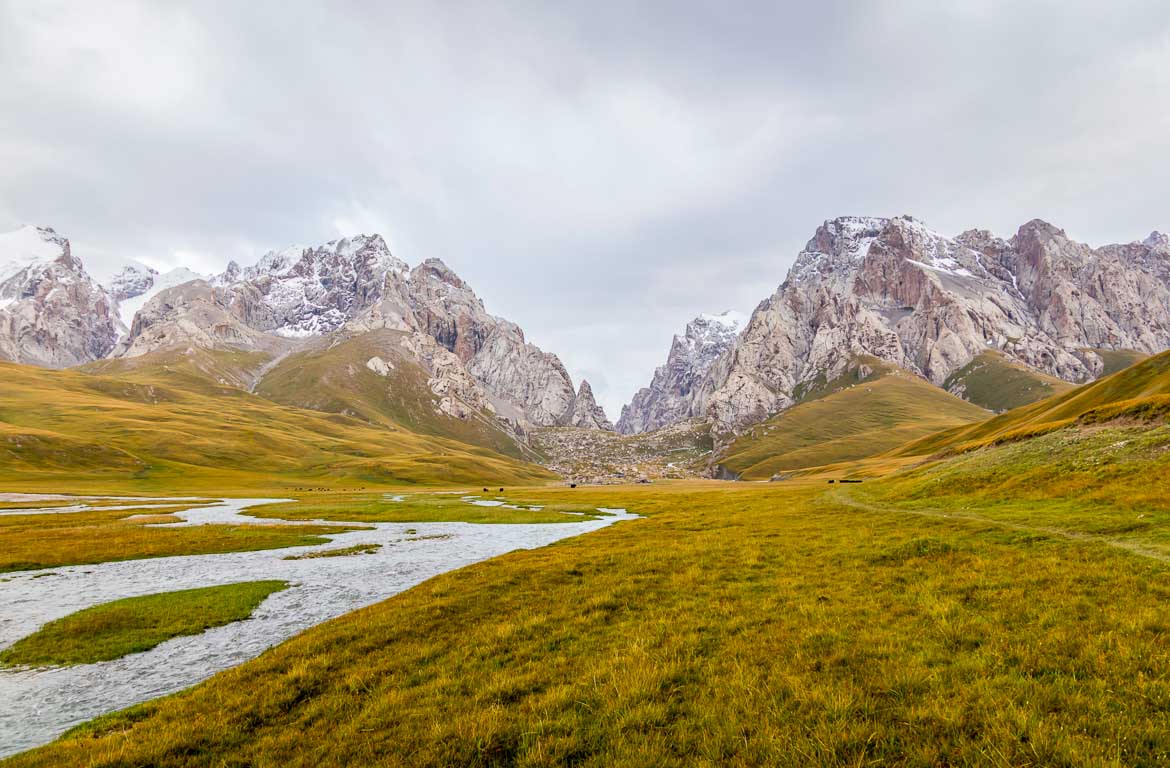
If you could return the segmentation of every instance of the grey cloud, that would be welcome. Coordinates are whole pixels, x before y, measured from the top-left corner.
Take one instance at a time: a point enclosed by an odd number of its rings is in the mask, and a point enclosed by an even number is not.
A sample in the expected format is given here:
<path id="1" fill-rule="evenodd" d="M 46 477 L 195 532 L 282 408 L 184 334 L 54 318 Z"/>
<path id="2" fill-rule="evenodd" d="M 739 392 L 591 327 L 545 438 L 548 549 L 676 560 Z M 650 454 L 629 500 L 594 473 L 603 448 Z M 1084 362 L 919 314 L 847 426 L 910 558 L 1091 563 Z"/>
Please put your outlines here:
<path id="1" fill-rule="evenodd" d="M 32 3 L 0 1 L 0 229 L 31 222 L 53 225 L 74 239 L 79 254 L 108 262 L 129 257 L 210 268 L 293 242 L 314 242 L 376 228 L 407 261 L 442 257 L 483 295 L 490 310 L 518 321 L 534 341 L 560 354 L 576 377 L 586 375 L 612 417 L 664 356 L 672 333 L 700 311 L 748 310 L 775 289 L 799 248 L 824 218 L 849 213 L 914 214 L 945 233 L 979 225 L 1007 235 L 1026 219 L 1043 216 L 1090 243 L 1132 239 L 1167 225 L 1163 191 L 1170 176 L 1170 7 L 1161 2 L 1039 2 L 621 3 Z"/>

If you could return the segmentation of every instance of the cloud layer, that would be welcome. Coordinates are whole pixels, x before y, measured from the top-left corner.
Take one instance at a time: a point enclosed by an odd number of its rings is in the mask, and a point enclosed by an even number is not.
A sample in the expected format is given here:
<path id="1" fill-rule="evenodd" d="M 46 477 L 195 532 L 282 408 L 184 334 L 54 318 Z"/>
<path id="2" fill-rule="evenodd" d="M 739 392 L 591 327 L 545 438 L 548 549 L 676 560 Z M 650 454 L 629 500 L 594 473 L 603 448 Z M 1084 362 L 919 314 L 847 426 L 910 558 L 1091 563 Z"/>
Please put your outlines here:
<path id="1" fill-rule="evenodd" d="M 77 254 L 99 267 L 126 258 L 207 270 L 281 246 L 377 230 L 407 262 L 440 256 L 475 287 L 492 311 L 519 322 L 533 340 L 562 357 L 576 378 L 587 377 L 612 418 L 664 357 L 672 335 L 698 312 L 751 308 L 778 285 L 797 251 L 824 218 L 845 214 L 913 214 L 944 233 L 980 226 L 1008 236 L 1026 219 L 1044 217 L 1090 243 L 1131 240 L 1168 225 L 1165 189 L 1170 179 L 1170 6 L 1163 2 L 947 2 L 829 2 L 817 4 L 633 3 L 64 3 L 0 1 L 0 230 L 28 223 L 51 225 L 72 238 Z"/>

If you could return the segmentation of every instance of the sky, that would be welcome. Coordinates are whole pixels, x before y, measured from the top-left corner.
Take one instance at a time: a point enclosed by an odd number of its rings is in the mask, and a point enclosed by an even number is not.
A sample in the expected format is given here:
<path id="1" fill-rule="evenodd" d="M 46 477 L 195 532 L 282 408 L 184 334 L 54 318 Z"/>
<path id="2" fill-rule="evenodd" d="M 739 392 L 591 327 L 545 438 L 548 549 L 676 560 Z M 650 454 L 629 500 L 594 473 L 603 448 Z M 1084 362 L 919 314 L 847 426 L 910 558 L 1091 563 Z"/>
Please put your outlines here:
<path id="1" fill-rule="evenodd" d="M 126 259 L 209 272 L 287 245 L 322 243 L 344 235 L 378 232 L 409 263 L 440 257 L 474 287 L 491 312 L 520 323 L 529 339 L 562 358 L 576 381 L 586 376 L 611 419 L 664 360 L 673 334 L 701 312 L 750 311 L 778 287 L 796 254 L 823 220 L 841 215 L 913 215 L 946 235 L 977 227 L 1008 237 L 1025 221 L 1041 217 L 1091 245 L 1131 241 L 1170 224 L 1170 2 L 931 0 L 832 2 L 420 2 L 225 2 L 0 0 L 0 232 L 31 224 L 57 228 L 95 274 Z"/>

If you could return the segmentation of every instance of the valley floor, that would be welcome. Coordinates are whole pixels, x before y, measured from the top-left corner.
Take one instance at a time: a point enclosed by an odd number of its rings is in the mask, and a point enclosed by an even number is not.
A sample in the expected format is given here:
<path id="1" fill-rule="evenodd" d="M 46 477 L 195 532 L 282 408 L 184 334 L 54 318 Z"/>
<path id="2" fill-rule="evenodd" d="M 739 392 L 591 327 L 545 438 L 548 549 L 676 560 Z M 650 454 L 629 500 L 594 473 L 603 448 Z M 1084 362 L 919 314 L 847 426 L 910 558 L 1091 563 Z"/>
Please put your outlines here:
<path id="1" fill-rule="evenodd" d="M 1142 501 L 1143 509 L 1071 492 L 1026 516 L 1026 489 L 1002 496 L 995 488 L 1022 471 L 978 481 L 976 466 L 963 482 L 940 483 L 928 468 L 895 481 L 842 487 L 808 479 L 758 485 L 699 481 L 599 488 L 523 489 L 525 504 L 626 507 L 644 518 L 444 573 L 392 598 L 320 625 L 190 690 L 99 719 L 47 746 L 12 758 L 5 766 L 434 765 L 1083 765 L 1159 763 L 1170 756 L 1170 590 L 1164 501 Z M 1095 434 L 1104 446 L 1118 442 L 1113 434 Z"/>
<path id="2" fill-rule="evenodd" d="M 80 509 L 68 499 L 38 510 L 25 501 L 15 511 L 0 511 L 0 540 L 21 538 L 31 560 L 51 567 L 0 574 L 0 647 L 13 646 L 0 653 L 0 757 L 44 743 L 89 718 L 180 690 L 245 661 L 312 626 L 394 595 L 435 575 L 520 548 L 539 547 L 629 518 L 619 512 L 587 515 L 576 506 L 565 506 L 566 511 L 519 509 L 503 500 L 458 494 L 380 493 L 359 495 L 327 493 L 314 504 L 265 499 L 204 500 L 201 504 L 133 501 L 86 500 L 101 512 Z M 254 586 L 268 589 L 238 615 L 219 621 L 208 608 L 160 623 L 159 616 L 184 595 L 207 587 L 246 589 Z M 136 538 L 121 540 L 106 562 L 58 545 L 58 532 L 88 529 L 70 518 L 92 519 L 96 515 L 105 525 L 133 529 Z M 244 551 L 206 549 L 206 540 L 239 538 L 240 531 L 262 531 L 266 538 L 244 537 Z M 317 518 L 331 515 L 335 518 L 360 518 L 360 524 L 324 525 Z M 135 615 L 126 599 L 153 601 L 143 613 Z M 163 508 L 171 514 L 133 517 L 117 526 L 118 518 Z M 264 504 L 274 510 L 262 520 L 253 516 Z M 103 637 L 111 652 L 92 654 Z M 434 522 L 393 522 L 404 515 L 409 519 Z"/>

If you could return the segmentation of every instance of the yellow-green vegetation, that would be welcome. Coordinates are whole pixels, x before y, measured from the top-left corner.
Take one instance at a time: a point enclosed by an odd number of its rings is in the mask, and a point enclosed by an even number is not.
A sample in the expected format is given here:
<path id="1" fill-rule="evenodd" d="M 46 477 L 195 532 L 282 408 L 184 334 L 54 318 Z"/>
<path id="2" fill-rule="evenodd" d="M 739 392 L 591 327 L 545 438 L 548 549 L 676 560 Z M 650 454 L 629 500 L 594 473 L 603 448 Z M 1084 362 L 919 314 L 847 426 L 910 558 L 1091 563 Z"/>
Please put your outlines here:
<path id="1" fill-rule="evenodd" d="M 1113 350 L 1096 348 L 1083 351 L 1096 353 L 1104 363 L 1104 368 L 1098 378 L 1110 375 L 1129 367 L 1149 357 L 1146 353 L 1133 350 Z"/>
<path id="2" fill-rule="evenodd" d="M 869 483 L 849 489 L 850 496 L 872 502 L 897 503 L 904 508 L 966 516 L 1107 538 L 1114 544 L 1170 559 L 1170 497 L 1162 481 L 1170 475 L 1170 425 L 1113 424 L 1067 428 L 1025 440 L 995 445 L 891 476 L 879 483 Z"/>
<path id="3" fill-rule="evenodd" d="M 216 494 L 260 488 L 268 490 L 309 484 L 332 487 L 544 482 L 555 478 L 547 471 L 483 448 L 349 417 L 280 405 L 249 392 L 139 362 L 132 372 L 120 371 L 118 378 L 0 363 L 0 487 L 9 490 L 84 491 L 115 490 L 129 494 L 159 492 L 207 492 Z M 202 382 L 181 389 L 175 378 Z"/>
<path id="4" fill-rule="evenodd" d="M 814 400 L 807 400 L 752 428 L 735 440 L 720 459 L 720 465 L 747 480 L 766 479 L 778 473 L 865 458 L 886 452 L 913 439 L 951 427 L 981 421 L 990 415 L 986 410 L 963 400 L 906 372 L 887 367 L 872 376 L 853 376 L 851 385 L 838 387 Z"/>
<path id="5" fill-rule="evenodd" d="M 191 690 L 97 720 L 51 745 L 14 758 L 9 766 L 428 765 L 445 766 L 528 765 L 1055 765 L 1156 764 L 1170 751 L 1166 712 L 1170 696 L 1170 582 L 1167 564 L 1098 542 L 903 509 L 879 499 L 863 507 L 848 495 L 871 487 L 792 481 L 766 485 L 688 483 L 597 489 L 523 491 L 532 502 L 625 506 L 646 517 L 536 550 L 518 552 L 436 578 L 397 597 L 325 624 Z"/>
<path id="6" fill-rule="evenodd" d="M 477 490 L 467 492 L 478 500 L 501 503 L 495 506 L 482 506 L 470 503 L 462 494 L 445 493 L 379 494 L 322 494 L 310 496 L 294 502 L 268 505 L 251 510 L 248 514 L 259 517 L 292 520 L 326 520 L 362 523 L 381 522 L 463 522 L 485 524 L 503 523 L 526 524 L 579 522 L 585 519 L 595 519 L 602 514 L 587 503 L 578 503 L 568 499 L 546 505 L 523 498 L 504 496 Z"/>
<path id="7" fill-rule="evenodd" d="M 379 551 L 383 545 L 377 543 L 369 543 L 365 544 L 359 544 L 348 547 L 304 553 L 304 554 L 285 556 L 282 560 L 291 561 L 350 556 L 356 555 L 373 554 Z"/>
<path id="8" fill-rule="evenodd" d="M 1170 351 L 1146 359 L 1120 372 L 1030 405 L 1019 407 L 981 423 L 954 428 L 914 441 L 891 452 L 891 456 L 927 456 L 944 452 L 950 453 L 967 451 L 998 443 L 1028 439 L 1076 424 L 1088 424 L 1125 419 L 1148 421 L 1164 418 L 1170 411 Z"/>
<path id="9" fill-rule="evenodd" d="M 321 534 L 356 530 L 352 526 L 322 525 L 210 525 L 171 527 L 153 527 L 148 524 L 159 520 L 155 515 L 136 517 L 132 511 L 95 510 L 86 512 L 0 515 L 0 572 L 27 570 L 164 556 L 234 552 L 321 544 L 330 541 Z"/>
<path id="10" fill-rule="evenodd" d="M 999 351 L 986 351 L 950 376 L 943 384 L 944 389 L 988 410 L 999 413 L 1071 390 L 1075 385 L 1007 359 Z"/>
<path id="11" fill-rule="evenodd" d="M 216 396 L 226 389 L 249 390 L 264 367 L 272 362 L 272 355 L 266 352 L 225 349 L 207 349 L 195 347 L 164 348 L 141 356 L 100 360 L 77 367 L 78 371 L 147 386 L 158 385 Z"/>
<path id="12" fill-rule="evenodd" d="M 256 387 L 257 393 L 275 402 L 320 411 L 349 414 L 370 423 L 453 439 L 465 443 L 486 447 L 506 455 L 520 458 L 533 454 L 501 427 L 499 420 L 493 414 L 476 414 L 466 419 L 454 418 L 436 411 L 437 398 L 428 387 L 429 374 L 404 352 L 402 344 L 409 334 L 381 329 L 333 344 L 320 344 L 318 348 L 294 354 L 280 360 L 265 374 Z M 380 374 L 366 364 L 375 357 L 387 365 Z"/>
<path id="13" fill-rule="evenodd" d="M 246 619 L 267 596 L 288 586 L 284 581 L 257 581 L 161 593 L 122 599 L 94 606 L 49 623 L 0 653 L 0 665 L 38 666 L 86 664 L 115 659 L 134 653 L 146 651 L 173 637 L 199 634 L 207 629 Z"/>

